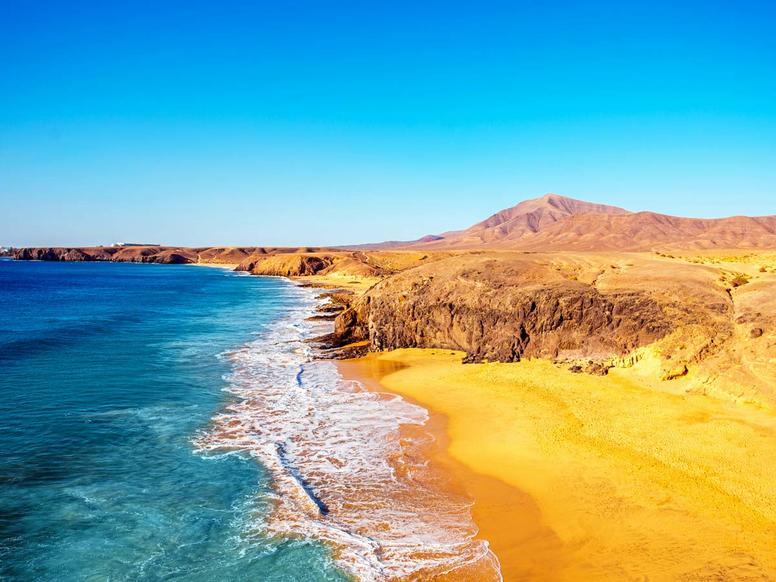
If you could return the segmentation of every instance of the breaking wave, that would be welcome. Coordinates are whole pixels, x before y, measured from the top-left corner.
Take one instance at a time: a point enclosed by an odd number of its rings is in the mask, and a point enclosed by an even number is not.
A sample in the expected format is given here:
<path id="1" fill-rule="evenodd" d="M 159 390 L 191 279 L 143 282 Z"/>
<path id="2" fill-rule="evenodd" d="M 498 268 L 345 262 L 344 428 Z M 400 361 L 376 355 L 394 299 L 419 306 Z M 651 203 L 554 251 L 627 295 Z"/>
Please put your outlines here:
<path id="1" fill-rule="evenodd" d="M 258 534 L 281 539 L 312 539 L 330 545 L 336 564 L 359 580 L 440 579 L 501 580 L 497 560 L 485 541 L 476 539 L 477 529 L 471 517 L 471 500 L 441 487 L 439 476 L 420 452 L 432 437 L 422 429 L 428 418 L 427 411 L 397 396 L 366 391 L 359 383 L 343 379 L 334 363 L 315 359 L 315 349 L 304 340 L 331 331 L 331 323 L 305 320 L 315 313 L 317 291 L 296 286 L 288 291 L 298 298 L 285 316 L 260 331 L 255 340 L 225 355 L 233 364 L 226 389 L 234 398 L 214 419 L 209 429 L 196 438 L 198 450 L 217 453 L 239 451 L 251 455 L 267 469 L 272 479 L 271 511 L 252 522 Z"/>

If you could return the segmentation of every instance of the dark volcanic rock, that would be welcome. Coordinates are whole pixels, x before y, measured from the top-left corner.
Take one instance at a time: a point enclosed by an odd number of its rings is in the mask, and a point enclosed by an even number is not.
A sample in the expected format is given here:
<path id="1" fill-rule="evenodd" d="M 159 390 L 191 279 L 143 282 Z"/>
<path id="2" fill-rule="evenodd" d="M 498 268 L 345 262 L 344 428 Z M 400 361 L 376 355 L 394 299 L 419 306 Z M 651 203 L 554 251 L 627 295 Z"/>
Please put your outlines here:
<path id="1" fill-rule="evenodd" d="M 13 255 L 14 259 L 21 260 L 61 261 L 77 261 L 90 260 L 87 255 L 78 249 L 58 248 L 22 248 L 14 250 Z"/>
<path id="2" fill-rule="evenodd" d="M 467 354 L 466 361 L 517 361 L 525 357 L 545 357 L 555 359 L 589 358 L 599 360 L 620 356 L 663 337 L 673 329 L 671 323 L 657 302 L 645 292 L 631 291 L 602 293 L 592 286 L 583 283 L 555 278 L 548 272 L 519 271 L 522 266 L 496 262 L 469 268 L 465 259 L 455 258 L 426 272 L 420 267 L 387 279 L 375 286 L 337 318 L 335 326 L 336 341 L 341 345 L 367 340 L 372 350 L 386 350 L 408 347 L 427 347 L 462 350 Z M 596 373 L 606 373 L 594 366 Z"/>
<path id="3" fill-rule="evenodd" d="M 198 254 L 190 249 L 150 246 L 125 246 L 123 247 L 90 247 L 70 248 L 60 247 L 26 248 L 16 249 L 12 255 L 17 260 L 72 261 L 101 261 L 124 262 L 163 263 L 178 264 L 196 262 Z"/>

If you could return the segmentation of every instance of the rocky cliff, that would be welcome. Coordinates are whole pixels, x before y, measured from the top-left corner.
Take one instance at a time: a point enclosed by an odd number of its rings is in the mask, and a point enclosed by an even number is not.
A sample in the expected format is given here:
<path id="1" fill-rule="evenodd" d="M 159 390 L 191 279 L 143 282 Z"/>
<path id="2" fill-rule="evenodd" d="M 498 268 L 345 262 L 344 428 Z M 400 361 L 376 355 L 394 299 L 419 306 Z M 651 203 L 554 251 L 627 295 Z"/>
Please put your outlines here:
<path id="1" fill-rule="evenodd" d="M 341 346 L 361 341 L 374 351 L 411 347 L 440 348 L 465 351 L 467 362 L 494 361 L 509 362 L 535 357 L 566 363 L 575 370 L 604 374 L 609 367 L 633 364 L 646 346 L 657 356 L 659 368 L 655 374 L 664 380 L 683 376 L 689 367 L 711 359 L 730 345 L 736 328 L 731 286 L 713 270 L 680 266 L 642 256 L 524 254 L 505 253 L 486 255 L 460 255 L 399 273 L 376 284 L 337 317 L 331 343 Z"/>
<path id="2" fill-rule="evenodd" d="M 403 251 L 383 251 L 367 252 L 361 251 L 298 249 L 293 252 L 267 252 L 263 249 L 247 257 L 238 265 L 237 269 L 259 275 L 283 276 L 290 277 L 329 276 L 334 278 L 345 277 L 377 280 L 389 276 L 406 269 L 448 257 L 450 253 L 438 253 Z"/>
<path id="3" fill-rule="evenodd" d="M 181 264 L 197 262 L 197 253 L 194 249 L 151 246 L 128 246 L 126 247 L 84 247 L 76 248 L 60 247 L 22 248 L 14 250 L 13 257 L 18 260 L 69 261 L 100 261 Z"/>
<path id="4" fill-rule="evenodd" d="M 18 260 L 69 261 L 98 261 L 182 264 L 195 263 L 243 265 L 242 270 L 252 270 L 259 259 L 282 254 L 295 254 L 300 249 L 269 247 L 174 247 L 126 245 L 128 246 L 68 247 L 43 247 L 14 249 L 13 257 Z M 303 249 L 314 253 L 317 249 Z M 263 273 L 267 274 L 282 274 L 280 273 Z M 293 275 L 292 271 L 287 275 Z"/>
<path id="5" fill-rule="evenodd" d="M 517 361 L 524 357 L 546 357 L 555 359 L 592 358 L 599 360 L 615 357 L 662 338 L 672 330 L 672 322 L 656 300 L 645 292 L 629 290 L 602 292 L 590 284 L 566 279 L 553 270 L 529 261 L 509 258 L 483 260 L 479 257 L 455 257 L 426 268 L 417 268 L 382 281 L 355 302 L 353 306 L 338 318 L 335 329 L 344 342 L 368 340 L 373 351 L 406 347 L 434 347 L 466 351 L 468 361 Z"/>

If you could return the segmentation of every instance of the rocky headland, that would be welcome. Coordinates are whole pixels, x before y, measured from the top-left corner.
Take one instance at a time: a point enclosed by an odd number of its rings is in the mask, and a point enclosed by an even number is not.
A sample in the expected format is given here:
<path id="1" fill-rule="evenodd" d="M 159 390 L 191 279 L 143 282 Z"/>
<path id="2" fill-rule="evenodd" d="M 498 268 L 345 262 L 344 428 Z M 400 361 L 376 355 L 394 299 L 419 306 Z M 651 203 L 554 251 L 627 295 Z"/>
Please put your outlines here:
<path id="1" fill-rule="evenodd" d="M 545 358 L 579 373 L 604 374 L 613 367 L 631 366 L 642 360 L 651 362 L 650 380 L 741 399 L 775 402 L 776 373 L 769 364 L 776 354 L 776 217 L 700 220 L 630 212 L 619 208 L 548 195 L 500 212 L 466 230 L 425 237 L 414 242 L 377 244 L 362 248 L 209 247 L 205 248 L 142 246 L 14 249 L 13 258 L 24 260 L 226 264 L 253 274 L 296 278 L 308 285 L 340 288 L 318 317 L 336 320 L 334 333 L 320 340 L 332 358 L 410 347 L 451 349 L 465 352 L 465 362 L 514 362 L 529 358 Z M 707 250 L 711 243 L 731 250 Z"/>
<path id="2" fill-rule="evenodd" d="M 67 261 L 92 261 L 185 264 L 199 263 L 206 264 L 241 264 L 250 257 L 272 254 L 293 253 L 299 249 L 267 247 L 176 247 L 152 245 L 122 245 L 120 246 L 71 247 L 34 247 L 13 249 L 11 255 L 18 260 Z"/>

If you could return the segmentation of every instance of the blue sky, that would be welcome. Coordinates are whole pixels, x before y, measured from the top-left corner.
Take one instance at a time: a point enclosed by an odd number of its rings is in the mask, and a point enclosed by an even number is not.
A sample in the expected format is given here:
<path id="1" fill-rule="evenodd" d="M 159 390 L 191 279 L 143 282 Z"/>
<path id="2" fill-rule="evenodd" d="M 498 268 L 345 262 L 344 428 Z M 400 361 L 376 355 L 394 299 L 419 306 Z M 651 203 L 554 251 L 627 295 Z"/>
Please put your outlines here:
<path id="1" fill-rule="evenodd" d="M 776 3 L 762 1 L 646 2 L 374 2 L 304 1 L 58 2 L 3 0 L 0 18 L 0 245 L 105 244 L 120 240 L 190 245 L 227 244 L 329 244 L 404 239 L 466 226 L 502 208 L 551 191 L 588 200 L 682 215 L 776 214 Z"/>

